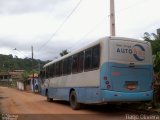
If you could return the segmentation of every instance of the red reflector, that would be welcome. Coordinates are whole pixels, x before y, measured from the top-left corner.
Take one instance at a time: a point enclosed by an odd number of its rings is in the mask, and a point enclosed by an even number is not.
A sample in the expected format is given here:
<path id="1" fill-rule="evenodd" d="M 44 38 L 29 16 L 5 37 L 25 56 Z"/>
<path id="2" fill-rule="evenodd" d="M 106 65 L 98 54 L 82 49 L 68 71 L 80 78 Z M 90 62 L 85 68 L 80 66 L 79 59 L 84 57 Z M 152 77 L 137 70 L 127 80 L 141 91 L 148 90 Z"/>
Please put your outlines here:
<path id="1" fill-rule="evenodd" d="M 104 80 L 107 80 L 107 76 L 104 76 Z"/>
<path id="2" fill-rule="evenodd" d="M 119 76 L 120 74 L 120 72 L 112 72 L 112 76 Z"/>

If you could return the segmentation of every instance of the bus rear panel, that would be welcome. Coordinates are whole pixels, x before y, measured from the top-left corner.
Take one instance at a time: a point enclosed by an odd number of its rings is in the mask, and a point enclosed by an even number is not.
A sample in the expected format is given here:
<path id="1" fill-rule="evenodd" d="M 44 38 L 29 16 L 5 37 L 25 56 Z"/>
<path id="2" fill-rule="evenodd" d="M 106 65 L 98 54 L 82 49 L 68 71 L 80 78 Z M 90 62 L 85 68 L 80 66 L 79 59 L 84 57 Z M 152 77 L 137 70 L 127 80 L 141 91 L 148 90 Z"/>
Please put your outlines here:
<path id="1" fill-rule="evenodd" d="M 151 48 L 149 43 L 143 41 L 131 40 L 123 39 L 125 40 L 117 39 L 112 39 L 108 41 L 108 48 L 109 52 L 108 56 L 108 60 L 102 65 L 101 70 L 101 85 L 102 99 L 103 101 L 112 102 L 120 101 L 123 102 L 146 101 L 148 101 L 152 100 L 153 96 L 152 83 L 152 71 L 153 71 L 152 67 Z"/>

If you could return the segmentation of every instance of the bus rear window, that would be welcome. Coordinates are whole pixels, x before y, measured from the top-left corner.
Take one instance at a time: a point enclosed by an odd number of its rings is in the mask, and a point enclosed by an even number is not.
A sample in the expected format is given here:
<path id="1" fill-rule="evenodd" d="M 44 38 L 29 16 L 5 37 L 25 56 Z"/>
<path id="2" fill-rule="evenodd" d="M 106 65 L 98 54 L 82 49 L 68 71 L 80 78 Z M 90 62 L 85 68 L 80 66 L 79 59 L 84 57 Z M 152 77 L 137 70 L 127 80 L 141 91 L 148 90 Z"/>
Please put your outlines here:
<path id="1" fill-rule="evenodd" d="M 148 44 L 146 43 L 128 40 L 124 41 L 122 40 L 111 40 L 109 46 L 110 46 L 109 55 L 109 59 L 116 62 L 120 62 L 124 63 L 124 62 L 130 63 L 134 62 L 132 63 L 149 63 L 150 61 L 151 52 Z"/>

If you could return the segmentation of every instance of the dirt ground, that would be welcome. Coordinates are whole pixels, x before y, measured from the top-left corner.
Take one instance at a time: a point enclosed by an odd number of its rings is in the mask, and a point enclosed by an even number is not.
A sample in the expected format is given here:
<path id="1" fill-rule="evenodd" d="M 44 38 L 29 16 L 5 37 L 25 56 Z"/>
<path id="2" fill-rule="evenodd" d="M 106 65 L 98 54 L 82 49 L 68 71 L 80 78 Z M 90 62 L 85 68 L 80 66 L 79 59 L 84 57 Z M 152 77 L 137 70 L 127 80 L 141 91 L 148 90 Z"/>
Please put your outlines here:
<path id="1" fill-rule="evenodd" d="M 129 113 L 126 111 L 112 107 L 113 106 L 109 107 L 105 105 L 103 106 L 99 106 L 95 105 L 91 106 L 87 106 L 83 108 L 80 110 L 72 110 L 68 102 L 61 101 L 47 102 L 46 97 L 31 92 L 21 91 L 20 91 L 16 89 L 4 87 L 0 87 L 0 109 L 1 115 L 5 116 L 9 114 L 18 115 L 18 118 L 22 120 L 35 119 L 33 120 L 53 119 L 67 120 L 65 119 L 73 120 L 71 119 L 78 120 L 82 120 L 80 119 L 86 120 L 90 119 L 97 120 L 105 119 L 106 120 L 126 120 L 126 115 L 131 114 L 135 114 L 133 113 Z"/>

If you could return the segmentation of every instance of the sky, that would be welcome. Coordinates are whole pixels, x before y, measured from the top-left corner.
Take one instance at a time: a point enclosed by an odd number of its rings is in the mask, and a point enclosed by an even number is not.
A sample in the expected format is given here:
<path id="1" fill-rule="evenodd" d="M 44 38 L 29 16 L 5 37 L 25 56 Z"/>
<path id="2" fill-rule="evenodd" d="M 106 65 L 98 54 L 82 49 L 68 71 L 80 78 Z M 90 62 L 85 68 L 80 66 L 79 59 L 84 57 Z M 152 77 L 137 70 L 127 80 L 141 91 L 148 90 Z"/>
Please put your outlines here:
<path id="1" fill-rule="evenodd" d="M 31 46 L 33 46 L 34 56 L 35 59 L 48 60 L 52 60 L 59 56 L 60 51 L 67 49 L 70 53 L 71 52 L 78 48 L 96 40 L 96 39 L 111 35 L 110 34 L 109 17 L 109 0 L 0 0 L 0 54 L 3 54 L 17 56 L 21 58 L 25 58 L 26 57 L 31 58 Z M 142 39 L 144 32 L 156 33 L 156 29 L 160 28 L 160 16 L 159 12 L 160 10 L 159 3 L 160 5 L 160 0 L 115 0 L 115 4 L 116 36 L 126 37 L 133 38 Z"/>

